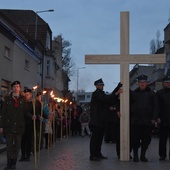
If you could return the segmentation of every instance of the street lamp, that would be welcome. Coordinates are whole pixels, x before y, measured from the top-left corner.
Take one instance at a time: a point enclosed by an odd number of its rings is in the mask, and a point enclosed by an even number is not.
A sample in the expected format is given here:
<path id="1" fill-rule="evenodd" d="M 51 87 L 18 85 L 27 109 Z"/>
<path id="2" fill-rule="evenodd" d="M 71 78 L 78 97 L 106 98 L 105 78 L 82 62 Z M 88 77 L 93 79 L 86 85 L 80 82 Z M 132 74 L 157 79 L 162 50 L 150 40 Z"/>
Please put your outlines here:
<path id="1" fill-rule="evenodd" d="M 79 80 L 78 82 L 79 78 L 79 69 L 83 69 L 87 67 L 80 67 L 78 68 L 77 69 L 77 102 L 78 100 L 78 84 Z"/>
<path id="2" fill-rule="evenodd" d="M 35 42 L 36 45 L 37 37 L 37 32 L 38 18 L 38 13 L 48 12 L 52 12 L 55 10 L 52 9 L 48 9 L 50 10 L 36 11 L 35 14 L 36 14 L 35 19 L 35 36 L 34 34 L 35 38 L 34 36 Z M 42 91 L 44 87 L 44 54 L 43 54 L 41 62 L 42 64 L 42 72 L 41 85 Z"/>
<path id="3" fill-rule="evenodd" d="M 51 9 L 48 9 L 50 10 L 37 11 L 35 12 L 36 16 L 35 21 L 35 42 L 37 39 L 37 29 L 38 15 L 36 14 L 40 13 L 47 12 L 53 12 L 55 10 Z"/>

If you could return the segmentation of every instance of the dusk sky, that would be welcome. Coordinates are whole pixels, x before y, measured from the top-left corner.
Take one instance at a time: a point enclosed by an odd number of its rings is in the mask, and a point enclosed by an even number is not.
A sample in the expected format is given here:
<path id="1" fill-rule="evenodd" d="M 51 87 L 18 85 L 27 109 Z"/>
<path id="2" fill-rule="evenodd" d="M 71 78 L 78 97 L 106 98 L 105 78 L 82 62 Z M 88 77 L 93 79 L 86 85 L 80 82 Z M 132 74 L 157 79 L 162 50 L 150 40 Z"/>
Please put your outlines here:
<path id="1" fill-rule="evenodd" d="M 40 11 L 50 9 L 54 9 L 54 12 L 39 13 L 39 16 L 45 20 L 49 25 L 52 31 L 54 37 L 62 34 L 64 39 L 69 41 L 72 43 L 71 50 L 71 56 L 74 61 L 75 59 L 75 75 L 71 77 L 70 90 L 77 90 L 77 69 L 80 67 L 87 67 L 83 69 L 79 69 L 79 89 L 85 90 L 86 92 L 93 91 L 95 88 L 93 84 L 95 80 L 102 78 L 105 84 L 104 90 L 110 92 L 111 92 L 116 85 L 120 80 L 119 65 L 85 65 L 85 54 L 120 54 L 120 12 L 126 11 L 130 11 L 130 54 L 150 54 L 150 43 L 152 39 L 156 39 L 156 32 L 160 30 L 160 40 L 164 41 L 164 29 L 170 21 L 170 0 L 97 0 L 31 0 L 27 1 L 23 0 L 6 0 L 1 2 L 1 9 L 16 9 Z M 132 69 L 133 65 L 129 67 Z"/>

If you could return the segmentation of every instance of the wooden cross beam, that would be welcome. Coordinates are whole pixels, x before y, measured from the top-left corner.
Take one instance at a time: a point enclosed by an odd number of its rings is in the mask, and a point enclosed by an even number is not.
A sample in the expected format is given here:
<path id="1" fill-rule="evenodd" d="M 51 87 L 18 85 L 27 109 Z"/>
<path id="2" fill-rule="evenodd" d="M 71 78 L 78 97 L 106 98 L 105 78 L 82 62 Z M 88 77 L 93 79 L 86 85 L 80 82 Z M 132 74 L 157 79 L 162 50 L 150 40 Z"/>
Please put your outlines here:
<path id="1" fill-rule="evenodd" d="M 129 150 L 130 150 L 129 145 L 130 147 L 129 132 L 129 65 L 132 64 L 148 64 L 155 63 L 153 64 L 160 63 L 164 63 L 166 62 L 166 58 L 164 54 L 149 54 L 144 55 L 136 54 L 130 55 L 129 52 L 129 12 L 121 12 L 120 15 L 120 29 L 121 27 L 120 34 L 120 55 L 85 55 L 85 63 L 88 64 L 120 64 L 120 80 L 123 84 L 123 92 L 120 96 L 120 109 L 121 113 L 120 124 L 120 160 L 123 161 L 129 161 L 130 157 Z"/>

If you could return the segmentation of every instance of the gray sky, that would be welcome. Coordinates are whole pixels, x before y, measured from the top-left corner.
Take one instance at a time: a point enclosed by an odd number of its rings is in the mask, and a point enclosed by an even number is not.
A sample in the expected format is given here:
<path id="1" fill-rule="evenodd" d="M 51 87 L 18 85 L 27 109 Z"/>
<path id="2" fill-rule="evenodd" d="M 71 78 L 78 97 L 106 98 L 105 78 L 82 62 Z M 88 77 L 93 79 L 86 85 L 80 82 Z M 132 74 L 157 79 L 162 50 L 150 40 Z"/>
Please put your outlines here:
<path id="1" fill-rule="evenodd" d="M 6 0 L 1 2 L 1 9 L 28 9 L 38 11 L 50 9 L 54 9 L 54 12 L 50 13 L 39 13 L 39 16 L 43 18 L 49 25 L 53 33 L 53 37 L 62 34 L 65 40 L 69 40 L 72 44 L 72 51 L 71 56 L 76 63 L 75 72 L 75 76 L 71 77 L 70 90 L 77 90 L 77 68 L 82 67 L 87 67 L 84 69 L 79 69 L 79 89 L 83 89 L 88 92 L 95 89 L 93 82 L 101 77 L 105 84 L 104 90 L 110 92 L 120 80 L 119 65 L 85 65 L 85 54 L 120 54 L 120 11 L 130 11 L 130 54 L 149 54 L 150 42 L 151 40 L 156 38 L 156 32 L 159 30 L 161 34 L 160 40 L 164 40 L 164 29 L 169 22 L 170 16 L 170 0 L 97 0 L 31 0 L 27 1 L 21 0 Z M 131 69 L 134 66 L 130 66 Z"/>

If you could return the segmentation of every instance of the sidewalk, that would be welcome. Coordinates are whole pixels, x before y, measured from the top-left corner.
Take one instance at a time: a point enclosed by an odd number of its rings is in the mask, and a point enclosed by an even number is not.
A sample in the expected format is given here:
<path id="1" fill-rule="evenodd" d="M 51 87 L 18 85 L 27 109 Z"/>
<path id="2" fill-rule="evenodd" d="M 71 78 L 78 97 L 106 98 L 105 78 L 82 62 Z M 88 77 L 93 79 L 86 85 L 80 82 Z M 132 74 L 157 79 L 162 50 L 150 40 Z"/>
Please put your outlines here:
<path id="1" fill-rule="evenodd" d="M 1 144 L 0 142 L 0 153 L 4 152 L 5 150 L 6 152 L 6 144 Z"/>

